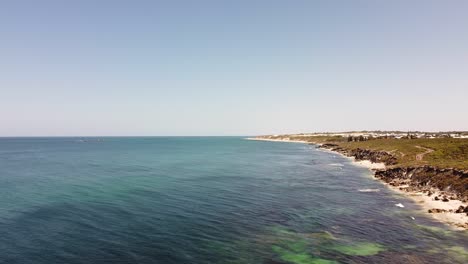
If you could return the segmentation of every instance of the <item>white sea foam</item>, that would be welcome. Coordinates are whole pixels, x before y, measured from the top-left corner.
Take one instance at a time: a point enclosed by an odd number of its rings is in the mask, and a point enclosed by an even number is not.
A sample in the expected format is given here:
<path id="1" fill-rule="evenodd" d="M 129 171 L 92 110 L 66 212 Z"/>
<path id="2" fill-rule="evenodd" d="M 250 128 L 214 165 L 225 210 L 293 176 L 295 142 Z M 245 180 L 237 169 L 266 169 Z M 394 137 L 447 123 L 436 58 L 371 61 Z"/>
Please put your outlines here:
<path id="1" fill-rule="evenodd" d="M 366 193 L 371 192 L 378 192 L 381 190 L 379 189 L 360 189 L 357 191 Z"/>

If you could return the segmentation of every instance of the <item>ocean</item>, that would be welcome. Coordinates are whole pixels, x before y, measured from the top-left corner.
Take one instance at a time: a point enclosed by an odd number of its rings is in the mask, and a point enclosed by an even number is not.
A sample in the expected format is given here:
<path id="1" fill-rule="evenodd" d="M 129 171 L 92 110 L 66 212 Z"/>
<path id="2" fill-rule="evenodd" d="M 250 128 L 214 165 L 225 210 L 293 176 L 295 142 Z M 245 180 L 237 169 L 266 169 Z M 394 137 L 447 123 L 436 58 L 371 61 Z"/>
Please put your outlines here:
<path id="1" fill-rule="evenodd" d="M 356 166 L 348 159 L 336 154 L 319 150 L 310 144 L 252 141 L 237 137 L 123 137 L 67 138 L 0 138 L 0 263 L 42 264 L 61 263 L 240 263 L 286 263 L 468 263 L 468 236 L 466 231 L 455 231 L 423 214 L 415 202 L 388 189 L 373 177 L 368 169 Z M 394 206 L 400 203 L 405 207 Z"/>

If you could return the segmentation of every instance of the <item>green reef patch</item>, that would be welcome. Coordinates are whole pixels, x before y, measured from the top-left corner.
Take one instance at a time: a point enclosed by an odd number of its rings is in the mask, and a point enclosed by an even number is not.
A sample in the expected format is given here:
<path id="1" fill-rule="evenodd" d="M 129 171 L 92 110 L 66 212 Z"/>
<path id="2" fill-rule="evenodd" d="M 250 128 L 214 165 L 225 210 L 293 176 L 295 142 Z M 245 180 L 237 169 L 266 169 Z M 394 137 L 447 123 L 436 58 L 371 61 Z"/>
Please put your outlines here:
<path id="1" fill-rule="evenodd" d="M 277 239 L 263 240 L 271 242 L 270 246 L 275 258 L 280 261 L 285 263 L 300 264 L 324 264 L 339 263 L 340 260 L 349 260 L 350 256 L 362 257 L 363 256 L 374 256 L 388 249 L 382 244 L 366 241 L 356 242 L 349 238 L 343 237 L 339 237 L 329 231 L 325 231 L 312 233 L 299 233 L 292 230 L 276 226 L 271 229 L 271 235 Z"/>
<path id="2" fill-rule="evenodd" d="M 432 234 L 433 235 L 444 236 L 449 237 L 453 237 L 454 235 L 455 234 L 451 231 L 441 228 L 441 227 L 418 224 L 417 226 L 419 229 Z"/>
<path id="3" fill-rule="evenodd" d="M 309 254 L 306 251 L 306 249 L 303 243 L 295 243 L 288 248 L 290 249 L 285 249 L 278 246 L 272 246 L 272 250 L 279 255 L 280 259 L 287 262 L 297 264 L 334 264 L 339 262 L 330 260 L 319 258 Z"/>
<path id="4" fill-rule="evenodd" d="M 271 247 L 273 252 L 284 262 L 296 264 L 336 264 L 338 262 L 321 258 L 311 253 L 310 248 L 312 245 L 317 246 L 314 242 L 321 241 L 325 242 L 330 240 L 335 239 L 332 234 L 328 232 L 324 232 L 308 234 L 301 234 L 297 233 L 277 227 L 274 230 L 279 237 L 277 243 Z"/>
<path id="5" fill-rule="evenodd" d="M 466 248 L 459 246 L 450 246 L 452 247 L 447 247 L 446 250 L 449 255 L 450 256 L 459 261 L 464 263 L 468 263 L 468 252 L 466 249 Z"/>
<path id="6" fill-rule="evenodd" d="M 385 249 L 382 245 L 375 243 L 364 242 L 362 243 L 358 243 L 351 245 L 342 245 L 334 246 L 332 249 L 339 252 L 347 255 L 358 256 L 368 256 L 375 255 L 382 251 L 385 251 Z"/>

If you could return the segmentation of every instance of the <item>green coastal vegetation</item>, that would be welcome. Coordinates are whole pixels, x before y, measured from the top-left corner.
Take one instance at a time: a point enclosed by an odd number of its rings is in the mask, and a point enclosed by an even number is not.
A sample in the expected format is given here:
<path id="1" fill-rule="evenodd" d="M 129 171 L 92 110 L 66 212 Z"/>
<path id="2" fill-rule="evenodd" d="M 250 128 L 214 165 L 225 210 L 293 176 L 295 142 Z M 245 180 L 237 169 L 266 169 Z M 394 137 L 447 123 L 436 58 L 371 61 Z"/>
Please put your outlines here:
<path id="1" fill-rule="evenodd" d="M 298 134 L 300 135 L 286 135 L 264 136 L 261 138 L 275 139 L 279 140 L 284 139 L 305 141 L 316 144 L 334 144 L 343 149 L 349 150 L 360 149 L 365 149 L 373 151 L 383 151 L 388 153 L 396 158 L 397 163 L 391 166 L 422 166 L 427 165 L 442 168 L 454 168 L 464 170 L 468 170 L 468 138 L 450 138 L 446 137 L 436 138 L 413 138 L 409 137 L 401 138 L 370 138 L 346 136 L 328 135 L 309 136 Z"/>
<path id="2" fill-rule="evenodd" d="M 449 168 L 468 169 L 468 139 L 434 138 L 436 139 L 380 139 L 356 142 L 346 142 L 339 144 L 346 148 L 361 148 L 380 151 L 385 151 L 390 153 L 397 158 L 398 165 L 408 166 L 415 165 L 429 165 L 444 168 Z"/>

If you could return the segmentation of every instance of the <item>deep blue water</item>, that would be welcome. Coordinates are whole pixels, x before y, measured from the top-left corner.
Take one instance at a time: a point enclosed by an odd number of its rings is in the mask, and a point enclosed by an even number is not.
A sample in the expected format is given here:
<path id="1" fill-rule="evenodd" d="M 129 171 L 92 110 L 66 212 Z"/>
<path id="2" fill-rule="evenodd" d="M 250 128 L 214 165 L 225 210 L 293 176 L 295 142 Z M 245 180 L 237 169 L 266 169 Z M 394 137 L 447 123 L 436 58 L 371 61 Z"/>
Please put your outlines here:
<path id="1" fill-rule="evenodd" d="M 303 144 L 251 141 L 235 137 L 175 137 L 113 138 L 0 138 L 0 263 L 256 263 L 467 263 L 468 238 L 466 232 L 455 231 L 426 217 L 413 202 L 387 189 L 379 182 L 373 179 L 367 169 L 354 166 L 346 158 Z M 360 192 L 364 189 L 378 189 L 378 192 Z M 405 208 L 395 207 L 396 202 L 404 204 Z"/>

